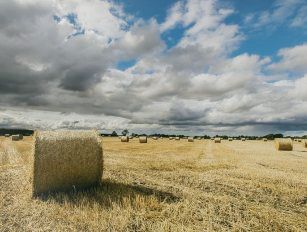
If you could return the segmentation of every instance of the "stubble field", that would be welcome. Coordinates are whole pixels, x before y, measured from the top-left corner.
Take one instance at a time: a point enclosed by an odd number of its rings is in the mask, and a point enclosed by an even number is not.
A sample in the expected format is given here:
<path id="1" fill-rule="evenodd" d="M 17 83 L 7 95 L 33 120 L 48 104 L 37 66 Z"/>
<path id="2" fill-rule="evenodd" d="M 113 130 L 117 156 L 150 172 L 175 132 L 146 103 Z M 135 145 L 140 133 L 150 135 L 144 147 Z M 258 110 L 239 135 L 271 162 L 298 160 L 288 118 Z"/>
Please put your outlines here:
<path id="1" fill-rule="evenodd" d="M 155 141 L 149 139 L 148 144 L 140 144 L 136 138 L 127 143 L 121 143 L 118 138 L 103 138 L 104 154 L 104 172 L 101 186 L 87 190 L 50 195 L 42 198 L 31 199 L 31 152 L 33 141 L 32 137 L 26 137 L 23 141 L 13 142 L 8 138 L 0 137 L 0 231 L 195 231 L 307 231 L 307 149 L 300 143 L 295 143 L 293 151 L 280 152 L 275 150 L 273 142 L 253 141 L 223 141 L 219 145 L 210 140 L 196 140 L 192 143 L 185 140 L 177 141 L 165 139 Z"/>

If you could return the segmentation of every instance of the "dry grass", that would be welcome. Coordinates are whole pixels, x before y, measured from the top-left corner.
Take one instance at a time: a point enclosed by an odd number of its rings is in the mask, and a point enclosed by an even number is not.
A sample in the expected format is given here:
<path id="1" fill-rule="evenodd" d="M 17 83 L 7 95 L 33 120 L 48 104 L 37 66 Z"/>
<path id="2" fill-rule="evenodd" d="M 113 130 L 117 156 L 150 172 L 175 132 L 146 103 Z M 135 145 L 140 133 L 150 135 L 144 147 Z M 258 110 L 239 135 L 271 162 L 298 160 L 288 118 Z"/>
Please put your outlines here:
<path id="1" fill-rule="evenodd" d="M 274 142 L 250 141 L 236 141 L 217 144 L 209 140 L 199 140 L 189 143 L 185 140 L 180 141 L 164 140 L 150 141 L 146 144 L 140 144 L 138 140 L 132 140 L 128 143 L 122 143 L 118 138 L 104 138 L 104 151 L 105 163 L 103 181 L 101 186 L 81 192 L 62 193 L 35 199 L 31 199 L 30 170 L 30 151 L 33 141 L 27 136 L 23 141 L 13 142 L 8 138 L 0 137 L 0 231 L 167 231 L 307 231 L 307 149 L 300 143 L 294 143 L 294 151 L 275 151 Z"/>

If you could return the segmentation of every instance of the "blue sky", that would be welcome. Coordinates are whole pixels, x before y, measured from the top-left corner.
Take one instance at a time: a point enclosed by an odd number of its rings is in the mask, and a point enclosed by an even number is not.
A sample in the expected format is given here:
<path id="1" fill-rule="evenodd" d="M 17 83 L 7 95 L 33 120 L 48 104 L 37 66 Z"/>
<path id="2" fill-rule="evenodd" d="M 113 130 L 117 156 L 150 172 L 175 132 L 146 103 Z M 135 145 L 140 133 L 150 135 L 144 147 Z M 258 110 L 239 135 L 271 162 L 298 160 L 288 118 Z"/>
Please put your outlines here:
<path id="1" fill-rule="evenodd" d="M 235 55 L 242 53 L 258 54 L 264 56 L 271 56 L 275 59 L 275 55 L 278 50 L 283 47 L 291 47 L 295 45 L 303 43 L 307 40 L 307 25 L 303 28 L 299 27 L 290 27 L 285 23 L 277 24 L 255 29 L 252 24 L 244 23 L 245 18 L 250 14 L 262 12 L 267 10 L 272 12 L 276 6 L 276 1 L 242 0 L 222 0 L 219 4 L 228 6 L 234 9 L 235 13 L 226 20 L 226 23 L 232 23 L 240 25 L 241 29 L 245 36 L 245 40 L 241 44 L 239 48 L 232 54 Z M 122 4 L 125 10 L 131 14 L 146 20 L 154 18 L 160 23 L 164 21 L 171 6 L 178 1 L 174 0 L 115 0 L 120 4 Z M 179 27 L 162 35 L 169 47 L 174 46 L 175 44 L 180 38 L 184 32 L 184 29 Z M 294 18 L 299 8 L 300 4 L 299 3 L 297 9 L 289 16 L 288 21 Z M 167 39 L 171 36 L 172 40 Z M 125 67 L 129 65 L 124 64 Z"/>

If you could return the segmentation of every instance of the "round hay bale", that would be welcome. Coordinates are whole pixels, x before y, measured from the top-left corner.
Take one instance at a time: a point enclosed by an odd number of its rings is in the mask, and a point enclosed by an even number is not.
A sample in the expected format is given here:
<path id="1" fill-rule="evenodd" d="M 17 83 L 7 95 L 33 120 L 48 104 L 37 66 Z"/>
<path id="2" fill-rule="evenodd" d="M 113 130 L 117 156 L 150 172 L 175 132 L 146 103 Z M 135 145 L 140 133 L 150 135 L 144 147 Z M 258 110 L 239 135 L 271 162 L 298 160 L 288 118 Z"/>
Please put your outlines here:
<path id="1" fill-rule="evenodd" d="M 228 138 L 228 141 L 233 141 L 233 139 L 232 138 Z"/>
<path id="2" fill-rule="evenodd" d="M 12 137 L 12 141 L 19 141 L 20 139 L 19 135 L 12 135 L 11 139 Z"/>
<path id="3" fill-rule="evenodd" d="M 241 141 L 246 141 L 246 138 L 241 138 Z"/>
<path id="4" fill-rule="evenodd" d="M 56 191 L 67 191 L 85 188 L 100 184 L 103 171 L 103 156 L 102 141 L 97 132 L 92 130 L 93 131 L 50 131 L 38 132 L 35 137 L 34 147 L 33 182 L 33 196 Z"/>
<path id="5" fill-rule="evenodd" d="M 211 138 L 211 140 L 214 140 L 214 138 Z"/>
<path id="6" fill-rule="evenodd" d="M 173 140 L 174 138 L 173 137 L 169 137 L 169 140 Z"/>
<path id="7" fill-rule="evenodd" d="M 3 136 L 7 137 L 10 137 L 10 134 L 6 134 Z"/>
<path id="8" fill-rule="evenodd" d="M 217 143 L 221 143 L 221 138 L 214 138 L 214 142 Z"/>
<path id="9" fill-rule="evenodd" d="M 266 142 L 267 142 L 267 138 L 263 138 L 263 141 Z"/>
<path id="10" fill-rule="evenodd" d="M 296 140 L 299 142 L 302 142 L 302 140 L 300 139 Z"/>
<path id="11" fill-rule="evenodd" d="M 19 134 L 19 140 L 22 140 L 23 139 L 23 135 L 21 134 Z"/>
<path id="12" fill-rule="evenodd" d="M 175 137 L 175 140 L 179 141 L 180 139 L 180 137 Z"/>
<path id="13" fill-rule="evenodd" d="M 158 140 L 158 138 L 156 137 L 152 137 L 153 140 Z"/>
<path id="14" fill-rule="evenodd" d="M 293 143 L 291 139 L 276 139 L 275 142 L 276 149 L 282 151 L 292 151 L 293 149 Z"/>
<path id="15" fill-rule="evenodd" d="M 129 137 L 127 136 L 121 136 L 121 142 L 129 142 Z"/>
<path id="16" fill-rule="evenodd" d="M 188 137 L 188 142 L 194 142 L 194 138 L 192 137 Z"/>
<path id="17" fill-rule="evenodd" d="M 147 136 L 140 136 L 139 138 L 139 142 L 142 143 L 147 143 Z"/>

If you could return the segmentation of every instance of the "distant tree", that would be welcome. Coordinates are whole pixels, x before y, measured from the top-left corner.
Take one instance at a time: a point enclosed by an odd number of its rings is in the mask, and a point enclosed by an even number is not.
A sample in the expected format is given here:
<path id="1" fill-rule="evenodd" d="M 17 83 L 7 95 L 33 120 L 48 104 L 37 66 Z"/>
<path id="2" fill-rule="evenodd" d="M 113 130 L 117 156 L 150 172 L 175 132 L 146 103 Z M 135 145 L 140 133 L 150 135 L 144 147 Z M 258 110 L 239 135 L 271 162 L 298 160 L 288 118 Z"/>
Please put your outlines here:
<path id="1" fill-rule="evenodd" d="M 130 134 L 129 133 L 128 129 L 124 129 L 122 132 L 122 135 L 126 136 L 126 135 Z"/>
<path id="2" fill-rule="evenodd" d="M 266 138 L 270 140 L 274 140 L 276 138 L 283 138 L 284 137 L 283 134 L 267 134 L 269 135 L 265 135 L 264 138 Z"/>
<path id="3" fill-rule="evenodd" d="M 112 136 L 114 137 L 118 136 L 116 131 L 113 131 L 111 135 Z"/>

